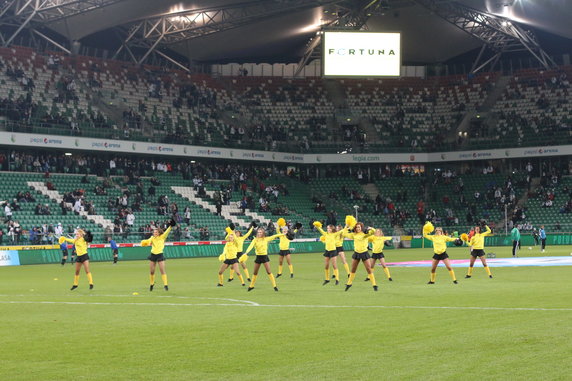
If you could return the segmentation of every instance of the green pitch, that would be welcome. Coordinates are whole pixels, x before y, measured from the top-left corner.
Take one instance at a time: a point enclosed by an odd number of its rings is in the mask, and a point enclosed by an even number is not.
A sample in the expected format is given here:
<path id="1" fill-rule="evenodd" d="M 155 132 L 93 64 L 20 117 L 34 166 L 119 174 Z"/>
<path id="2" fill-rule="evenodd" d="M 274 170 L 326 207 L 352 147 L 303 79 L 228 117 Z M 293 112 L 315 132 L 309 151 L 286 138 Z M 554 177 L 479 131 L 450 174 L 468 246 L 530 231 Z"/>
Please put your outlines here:
<path id="1" fill-rule="evenodd" d="M 465 269 L 455 268 L 460 284 L 454 285 L 445 269 L 438 268 L 436 285 L 427 285 L 429 268 L 391 268 L 393 282 L 388 282 L 380 268 L 375 269 L 380 289 L 375 293 L 360 266 L 353 288 L 344 293 L 345 271 L 341 268 L 342 284 L 323 286 L 322 254 L 295 254 L 293 258 L 296 276 L 291 280 L 286 265 L 284 275 L 278 279 L 279 292 L 273 291 L 265 273 L 260 274 L 255 290 L 248 292 L 236 280 L 216 288 L 219 262 L 214 258 L 167 261 L 170 291 L 165 293 L 158 275 L 155 292 L 148 292 L 148 262 L 91 263 L 96 288 L 89 292 L 83 272 L 78 291 L 69 291 L 73 277 L 72 266 L 49 265 L 0 268 L 1 349 L 0 380 L 404 380 L 569 380 L 572 376 L 572 285 L 572 267 L 532 267 L 492 268 L 494 279 L 489 279 L 482 268 L 476 268 L 472 279 L 464 280 Z M 431 259 L 431 249 L 387 250 L 387 261 Z M 570 255 L 572 247 L 549 247 L 545 255 Z M 450 248 L 449 253 L 453 259 L 467 258 L 467 248 Z M 510 247 L 488 248 L 499 256 L 510 256 Z M 521 255 L 540 256 L 537 248 L 521 250 Z M 278 256 L 271 256 L 271 266 L 276 274 Z"/>

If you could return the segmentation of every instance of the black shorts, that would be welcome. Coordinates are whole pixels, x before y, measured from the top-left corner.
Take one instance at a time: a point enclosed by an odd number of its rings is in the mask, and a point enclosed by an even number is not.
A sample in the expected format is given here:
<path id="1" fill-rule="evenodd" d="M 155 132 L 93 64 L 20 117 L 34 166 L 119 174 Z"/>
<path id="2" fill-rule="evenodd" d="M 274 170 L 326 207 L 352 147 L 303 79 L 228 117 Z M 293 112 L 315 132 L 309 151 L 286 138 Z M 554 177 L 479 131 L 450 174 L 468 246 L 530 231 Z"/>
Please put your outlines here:
<path id="1" fill-rule="evenodd" d="M 165 259 L 163 253 L 159 253 L 161 254 L 152 254 L 148 256 L 148 260 L 149 260 L 153 262 L 160 262 L 165 261 Z"/>
<path id="2" fill-rule="evenodd" d="M 113 255 L 118 255 L 118 249 L 113 249 Z"/>
<path id="3" fill-rule="evenodd" d="M 341 247 L 336 247 L 336 251 L 337 253 L 344 252 L 344 251 L 343 247 L 339 246 Z"/>
<path id="4" fill-rule="evenodd" d="M 238 252 L 237 254 L 237 258 L 240 259 L 240 258 L 243 254 L 243 252 Z"/>
<path id="5" fill-rule="evenodd" d="M 380 259 L 385 258 L 385 257 L 383 253 L 372 253 L 372 259 L 376 260 Z"/>
<path id="6" fill-rule="evenodd" d="M 236 258 L 232 259 L 226 259 L 224 260 L 224 264 L 231 265 L 236 264 L 234 263 L 238 263 L 238 259 Z"/>
<path id="7" fill-rule="evenodd" d="M 66 249 L 67 250 L 62 250 L 62 255 L 63 257 L 67 257 L 68 255 L 68 250 Z"/>
<path id="8" fill-rule="evenodd" d="M 265 263 L 270 262 L 268 255 L 256 255 L 255 261 L 254 262 L 258 264 L 262 264 Z"/>
<path id="9" fill-rule="evenodd" d="M 329 258 L 333 258 L 338 256 L 338 252 L 335 250 L 331 250 L 329 251 L 325 251 L 323 255 L 324 257 Z"/>
<path id="10" fill-rule="evenodd" d="M 289 255 L 291 254 L 290 250 L 280 250 L 279 253 L 280 256 L 284 256 Z"/>
<path id="11" fill-rule="evenodd" d="M 353 256 L 352 254 L 352 259 L 357 260 L 367 260 L 371 258 L 368 252 L 367 251 L 365 252 L 359 253 L 354 251 Z"/>
<path id="12" fill-rule="evenodd" d="M 89 258 L 88 254 L 84 254 L 82 255 L 78 255 L 76 258 L 76 262 L 82 263 L 86 261 L 89 261 L 90 258 Z"/>
<path id="13" fill-rule="evenodd" d="M 444 252 L 440 254 L 436 254 L 436 252 L 433 256 L 433 259 L 436 260 L 440 261 L 445 259 L 449 258 L 448 254 L 445 252 Z"/>
<path id="14" fill-rule="evenodd" d="M 473 249 L 471 252 L 471 256 L 475 258 L 484 256 L 485 254 L 484 250 L 482 249 Z"/>

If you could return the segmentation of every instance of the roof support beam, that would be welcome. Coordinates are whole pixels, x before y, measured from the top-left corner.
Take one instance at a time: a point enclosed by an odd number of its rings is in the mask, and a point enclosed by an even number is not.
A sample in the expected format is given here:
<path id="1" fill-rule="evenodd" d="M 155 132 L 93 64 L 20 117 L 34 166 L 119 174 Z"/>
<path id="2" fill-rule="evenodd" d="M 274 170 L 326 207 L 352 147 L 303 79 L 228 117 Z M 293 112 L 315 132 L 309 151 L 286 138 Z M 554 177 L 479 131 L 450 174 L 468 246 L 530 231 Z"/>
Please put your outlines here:
<path id="1" fill-rule="evenodd" d="M 414 0 L 419 4 L 446 21 L 483 42 L 483 48 L 473 66 L 472 74 L 484 69 L 490 63 L 492 69 L 502 54 L 506 52 L 527 51 L 546 69 L 554 68 L 556 64 L 540 46 L 532 32 L 525 30 L 512 20 L 477 10 L 454 1 L 446 2 L 438 0 Z M 486 47 L 492 50 L 494 55 L 483 63 L 479 63 Z"/>
<path id="2" fill-rule="evenodd" d="M 335 19 L 322 25 L 321 29 L 309 42 L 303 55 L 298 63 L 294 76 L 296 77 L 300 75 L 304 68 L 312 59 L 319 58 L 322 38 L 322 31 L 327 28 L 336 29 L 358 30 L 366 28 L 366 24 L 371 15 L 384 3 L 380 0 L 368 0 L 357 4 L 354 2 L 339 2 L 340 9 L 337 13 L 338 15 Z"/>
<path id="3" fill-rule="evenodd" d="M 25 29 L 37 29 L 51 23 L 76 15 L 102 8 L 126 0 L 11 0 L 5 2 L 0 10 L 0 29 L 6 30 L 4 33 L 0 32 L 0 38 L 2 45 L 7 46 Z"/>
<path id="4" fill-rule="evenodd" d="M 121 32 L 127 35 L 113 57 L 117 57 L 125 49 L 141 48 L 145 51 L 135 62 L 142 63 L 158 48 L 168 46 L 193 39 L 236 28 L 260 20 L 330 4 L 338 3 L 342 0 L 252 0 L 244 2 L 192 10 L 188 10 L 160 15 L 140 20 L 131 25 L 130 29 L 120 28 Z"/>
<path id="5" fill-rule="evenodd" d="M 66 53 L 71 55 L 71 51 L 62 45 L 58 43 L 52 39 L 40 32 L 35 29 L 31 29 L 31 32 L 47 41 Z"/>

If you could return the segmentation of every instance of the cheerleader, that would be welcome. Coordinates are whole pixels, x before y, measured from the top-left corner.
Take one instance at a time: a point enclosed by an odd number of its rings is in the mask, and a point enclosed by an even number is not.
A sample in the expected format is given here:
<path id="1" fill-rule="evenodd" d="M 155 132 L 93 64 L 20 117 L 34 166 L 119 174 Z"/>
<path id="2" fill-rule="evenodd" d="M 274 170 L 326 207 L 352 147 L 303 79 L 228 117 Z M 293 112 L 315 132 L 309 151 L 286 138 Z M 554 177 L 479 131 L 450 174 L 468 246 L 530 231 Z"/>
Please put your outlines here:
<path id="1" fill-rule="evenodd" d="M 244 280 L 239 270 L 237 254 L 238 252 L 238 246 L 235 237 L 234 233 L 230 232 L 225 239 L 227 241 L 224 247 L 224 250 L 220 257 L 223 261 L 218 273 L 219 282 L 217 286 L 222 288 L 223 284 L 223 275 L 225 270 L 230 267 L 235 271 L 241 282 L 242 286 L 246 286 Z"/>
<path id="2" fill-rule="evenodd" d="M 481 233 L 481 229 L 478 225 L 474 229 L 474 234 L 469 241 L 469 245 L 471 249 L 470 253 L 471 257 L 467 275 L 466 274 L 465 278 L 472 278 L 473 267 L 477 257 L 479 257 L 482 263 L 485 270 L 490 278 L 493 278 L 490 269 L 487 264 L 485 256 L 484 247 L 484 237 L 491 235 L 491 229 L 485 225 L 486 232 Z"/>
<path id="3" fill-rule="evenodd" d="M 433 242 L 433 248 L 434 252 L 431 270 L 430 280 L 427 284 L 434 284 L 436 277 L 436 269 L 440 261 L 443 261 L 454 283 L 457 284 L 456 276 L 450 264 L 449 256 L 446 252 L 447 242 L 453 242 L 457 239 L 443 235 L 443 230 L 439 227 L 435 229 L 431 223 L 427 223 L 423 229 L 423 236 L 424 238 Z M 428 235 L 434 229 L 436 233 L 433 235 Z"/>
<path id="4" fill-rule="evenodd" d="M 344 236 L 354 241 L 354 253 L 352 256 L 352 265 L 350 275 L 345 290 L 346 292 L 352 286 L 356 273 L 359 262 L 363 262 L 365 268 L 368 275 L 368 279 L 371 281 L 374 291 L 378 291 L 378 287 L 373 273 L 371 267 L 370 257 L 368 253 L 368 241 L 370 236 L 374 233 L 373 229 L 366 230 L 363 223 L 359 222 L 355 225 L 353 234 L 348 232 L 348 225 L 345 229 Z"/>
<path id="5" fill-rule="evenodd" d="M 278 272 L 276 278 L 282 276 L 283 264 L 284 259 L 286 259 L 289 268 L 290 274 L 290 278 L 294 278 L 293 267 L 291 260 L 290 243 L 294 238 L 294 235 L 298 230 L 301 226 L 301 224 L 297 223 L 293 231 L 289 229 L 286 225 L 286 223 L 283 219 L 279 219 L 278 225 L 281 226 L 280 231 L 284 234 L 280 237 L 279 246 L 279 261 Z"/>
<path id="6" fill-rule="evenodd" d="M 250 275 L 247 267 L 245 261 L 239 261 L 243 254 L 243 248 L 244 242 L 251 234 L 256 227 L 256 223 L 252 222 L 250 227 L 248 231 L 243 236 L 239 230 L 234 229 L 234 224 L 230 224 L 231 229 L 234 230 L 234 236 L 235 234 L 234 240 L 236 244 L 238 252 L 237 253 L 237 258 L 241 267 L 242 267 L 243 271 L 246 276 L 247 280 L 250 281 Z M 235 270 L 231 266 L 228 282 L 233 282 Z M 225 240 L 228 240 L 228 234 L 225 238 Z"/>
<path id="7" fill-rule="evenodd" d="M 83 266 L 89 283 L 89 288 L 90 290 L 94 288 L 92 275 L 89 268 L 88 243 L 92 241 L 93 238 L 91 233 L 82 229 L 77 229 L 75 233 L 75 239 L 67 238 L 62 235 L 59 239 L 60 245 L 65 242 L 73 244 L 76 250 L 77 255 L 75 263 L 75 272 L 73 285 L 70 290 L 74 290 L 78 287 L 81 267 Z"/>
<path id="8" fill-rule="evenodd" d="M 341 233 L 337 236 L 337 238 L 335 242 L 336 246 L 336 250 L 340 259 L 341 259 L 345 270 L 347 274 L 347 277 L 349 277 L 350 271 L 349 266 L 346 259 L 345 254 L 343 247 L 344 238 L 343 233 L 343 228 L 341 225 L 337 225 L 336 228 L 336 232 L 337 232 Z"/>
<path id="9" fill-rule="evenodd" d="M 258 228 L 256 237 L 252 241 L 248 247 L 243 257 L 247 259 L 247 255 L 254 247 L 256 256 L 252 279 L 247 291 L 250 291 L 254 288 L 257 278 L 260 265 L 263 264 L 267 272 L 269 278 L 275 291 L 278 291 L 275 278 L 271 271 L 270 264 L 269 265 L 270 260 L 268 256 L 268 244 L 273 240 L 283 235 L 284 234 L 278 234 L 267 237 L 263 228 Z"/>
<path id="10" fill-rule="evenodd" d="M 392 281 L 391 275 L 389 270 L 385 262 L 385 258 L 383 252 L 384 247 L 386 241 L 390 241 L 394 238 L 390 236 L 384 236 L 381 229 L 376 229 L 374 235 L 369 237 L 369 240 L 372 244 L 372 256 L 371 263 L 372 273 L 374 273 L 376 260 L 379 260 L 384 272 L 387 277 L 389 281 Z"/>
<path id="11" fill-rule="evenodd" d="M 153 229 L 153 234 L 149 239 L 141 241 L 141 246 L 152 246 L 151 253 L 148 258 L 150 265 L 150 286 L 149 290 L 153 292 L 155 281 L 155 271 L 157 263 L 158 263 L 165 291 L 169 291 L 167 275 L 165 268 L 165 259 L 163 253 L 165 242 L 172 228 L 176 223 L 172 218 L 169 227 L 164 231 L 160 228 Z"/>
<path id="12" fill-rule="evenodd" d="M 335 280 L 335 284 L 338 285 L 339 283 L 339 271 L 337 265 L 337 260 L 338 252 L 336 249 L 336 242 L 343 233 L 343 231 L 337 232 L 334 225 L 328 225 L 326 231 L 323 230 L 321 222 L 315 221 L 313 224 L 321 234 L 325 245 L 325 251 L 323 255 L 324 259 L 325 279 L 322 285 L 326 285 L 330 282 L 329 269 L 331 264 L 333 268 L 333 273 Z"/>

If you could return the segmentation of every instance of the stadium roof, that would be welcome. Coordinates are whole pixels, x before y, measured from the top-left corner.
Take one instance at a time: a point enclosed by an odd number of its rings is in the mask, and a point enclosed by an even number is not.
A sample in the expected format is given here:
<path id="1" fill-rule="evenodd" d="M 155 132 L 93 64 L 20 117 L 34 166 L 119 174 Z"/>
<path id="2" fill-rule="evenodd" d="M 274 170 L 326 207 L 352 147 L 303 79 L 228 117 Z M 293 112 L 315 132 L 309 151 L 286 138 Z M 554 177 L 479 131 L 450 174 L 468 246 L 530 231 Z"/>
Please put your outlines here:
<path id="1" fill-rule="evenodd" d="M 169 44 L 170 49 L 194 61 L 213 62 L 265 62 L 295 61 L 301 56 L 308 41 L 316 32 L 322 23 L 330 19 L 335 8 L 331 4 L 317 5 L 334 1 L 309 1 L 281 0 L 265 0 L 268 7 L 285 8 L 274 13 L 269 12 L 267 16 L 256 17 L 241 25 L 222 31 Z M 403 36 L 403 57 L 405 63 L 429 63 L 442 62 L 481 46 L 480 42 L 468 34 L 445 21 L 412 0 L 377 0 L 384 6 L 371 15 L 366 24 L 370 31 L 401 31 Z M 192 1 L 170 0 L 99 0 L 100 6 L 49 22 L 47 27 L 71 40 L 79 40 L 90 46 L 95 40 L 102 47 L 115 48 L 119 46 L 118 29 L 127 35 L 135 22 L 161 15 L 190 10 L 222 8 L 257 2 L 244 0 L 196 0 Z M 459 2 L 473 8 L 508 17 L 529 27 L 572 40 L 572 0 L 459 0 Z M 291 3 L 298 3 L 294 9 L 286 9 Z M 51 0 L 61 2 L 67 0 Z"/>

